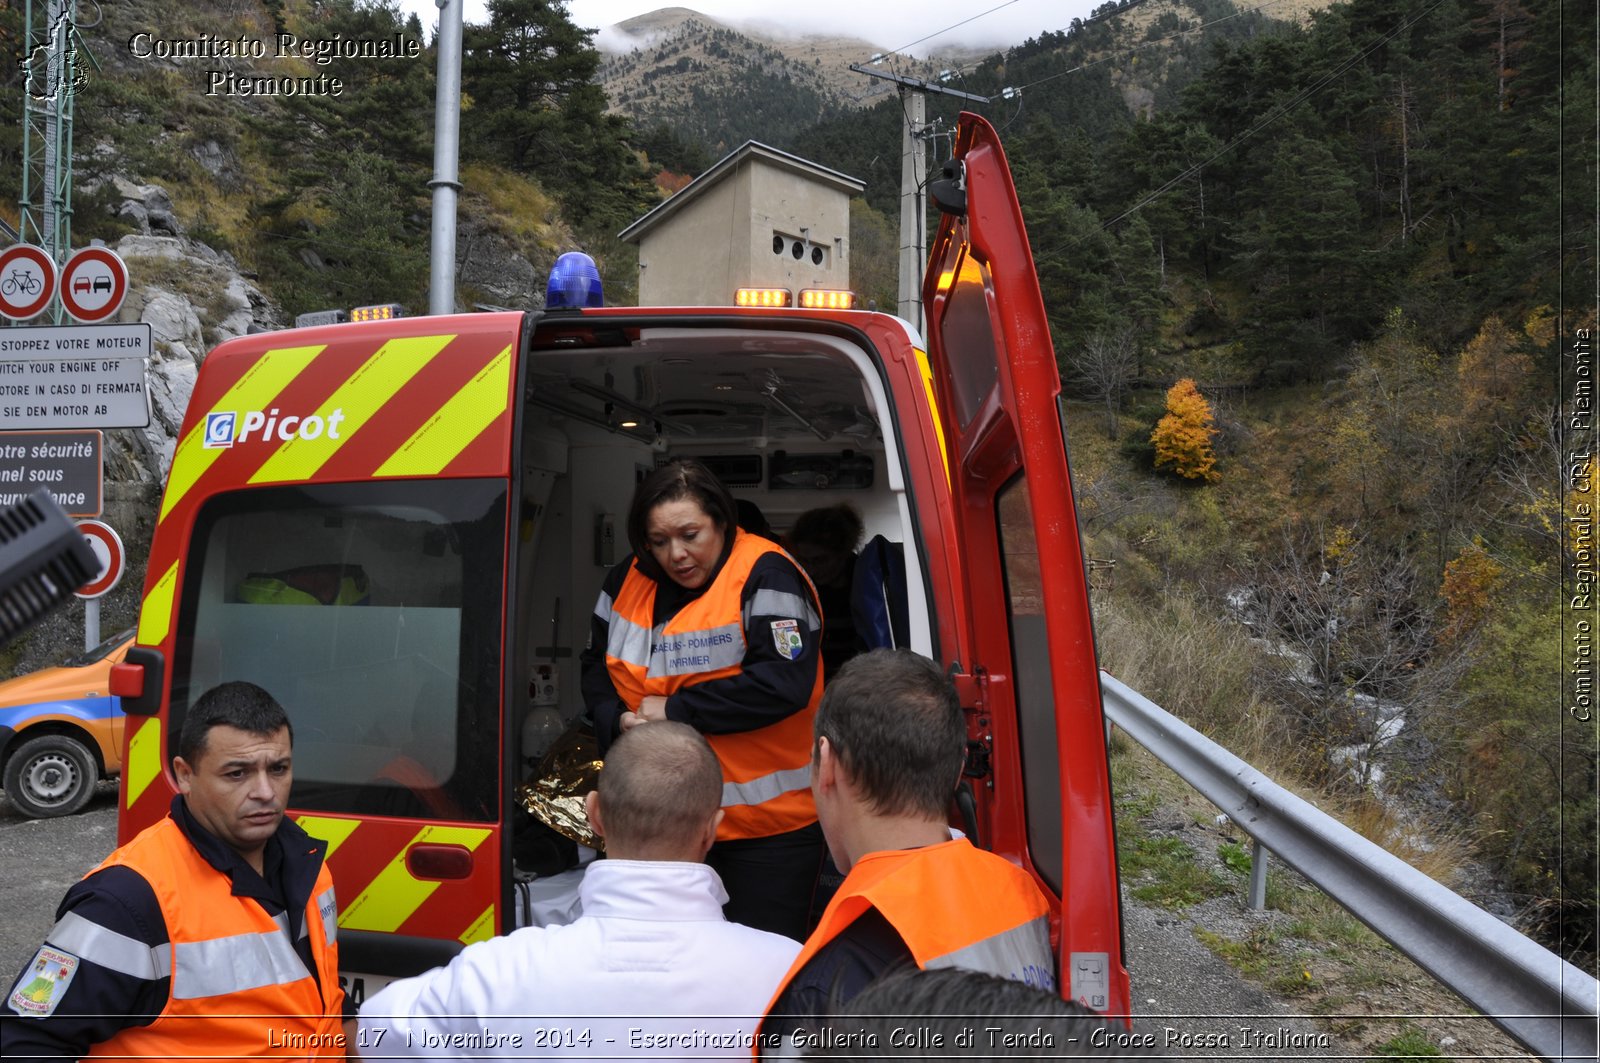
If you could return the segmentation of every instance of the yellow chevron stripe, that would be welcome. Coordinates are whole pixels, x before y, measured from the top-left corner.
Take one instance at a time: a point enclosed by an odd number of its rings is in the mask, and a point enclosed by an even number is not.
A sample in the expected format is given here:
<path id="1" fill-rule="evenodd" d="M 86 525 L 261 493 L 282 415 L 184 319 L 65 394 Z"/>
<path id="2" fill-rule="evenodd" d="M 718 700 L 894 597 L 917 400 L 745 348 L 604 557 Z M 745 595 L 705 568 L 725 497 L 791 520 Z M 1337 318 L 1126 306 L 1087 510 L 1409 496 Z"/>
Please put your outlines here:
<path id="1" fill-rule="evenodd" d="M 282 444 L 250 479 L 251 484 L 306 480 L 311 477 L 407 382 L 455 339 L 455 334 L 396 339 L 387 342 L 345 381 L 315 412 L 327 425 L 335 411 L 342 412 L 337 440 L 327 430 L 312 441 L 296 437 Z"/>
<path id="2" fill-rule="evenodd" d="M 924 386 L 947 480 L 947 487 L 951 486 L 952 476 L 944 430 L 933 383 L 933 374 L 930 362 L 926 352 L 919 348 L 913 348 Z"/>
<path id="3" fill-rule="evenodd" d="M 152 588 L 142 604 L 138 628 L 137 643 L 148 646 L 156 646 L 164 642 L 170 630 L 172 610 L 177 582 L 179 563 L 175 561 Z"/>
<path id="4" fill-rule="evenodd" d="M 378 477 L 436 475 L 493 421 L 504 414 L 509 402 L 511 348 L 509 344 L 481 371 L 440 407 L 374 474 Z"/>
<path id="5" fill-rule="evenodd" d="M 437 882 L 414 879 L 406 867 L 406 853 L 414 844 L 460 844 L 473 851 L 492 833 L 486 828 L 426 826 L 400 850 L 389 864 L 339 916 L 339 925 L 348 929 L 393 932 L 405 922 L 441 883 Z"/>
<path id="6" fill-rule="evenodd" d="M 244 412 L 263 408 L 277 395 L 324 349 L 323 345 L 268 350 L 207 412 L 236 411 L 242 416 Z M 220 456 L 226 452 L 226 448 L 206 448 L 203 444 L 206 416 L 202 413 L 196 420 L 196 426 L 179 444 L 175 452 L 159 517 L 164 518 Z"/>
<path id="7" fill-rule="evenodd" d="M 361 824 L 359 820 L 304 815 L 296 818 L 296 823 L 313 838 L 326 840 L 328 844 L 326 856 L 331 857 L 338 848 L 350 837 Z"/>
<path id="8" fill-rule="evenodd" d="M 130 739 L 127 760 L 124 766 L 124 783 L 126 799 L 126 807 L 131 808 L 154 780 L 159 776 L 161 769 L 161 720 L 157 717 L 146 717 L 143 723 Z"/>
<path id="9" fill-rule="evenodd" d="M 486 940 L 494 935 L 494 924 L 495 908 L 492 904 L 478 917 L 458 939 L 464 944 L 470 944 L 480 941 Z"/>

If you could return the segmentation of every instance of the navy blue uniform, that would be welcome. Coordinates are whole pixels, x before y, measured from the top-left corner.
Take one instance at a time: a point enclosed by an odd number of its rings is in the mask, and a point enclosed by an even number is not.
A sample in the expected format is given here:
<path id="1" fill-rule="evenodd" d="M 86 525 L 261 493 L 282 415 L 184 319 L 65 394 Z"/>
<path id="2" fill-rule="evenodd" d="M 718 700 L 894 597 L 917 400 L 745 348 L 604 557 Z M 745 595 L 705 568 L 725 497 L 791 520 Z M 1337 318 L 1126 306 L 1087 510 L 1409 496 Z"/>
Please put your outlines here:
<path id="1" fill-rule="evenodd" d="M 124 1028 L 149 1025 L 166 1006 L 170 987 L 169 935 L 155 893 L 143 876 L 127 866 L 107 867 L 71 886 L 57 910 L 57 922 L 46 937 L 46 948 L 78 959 L 66 988 L 48 1016 L 31 1016 L 11 998 L 35 976 L 33 959 L 23 970 L 0 1011 L 0 1055 L 9 1060 L 78 1057 Z M 237 852 L 203 828 L 190 814 L 181 795 L 174 798 L 170 816 L 207 863 L 231 879 L 233 895 L 255 898 L 269 915 L 284 918 L 297 954 L 315 978 L 317 969 L 304 923 L 304 913 L 326 851 L 326 843 L 308 837 L 300 827 L 285 817 L 263 851 L 263 873 L 258 874 Z"/>

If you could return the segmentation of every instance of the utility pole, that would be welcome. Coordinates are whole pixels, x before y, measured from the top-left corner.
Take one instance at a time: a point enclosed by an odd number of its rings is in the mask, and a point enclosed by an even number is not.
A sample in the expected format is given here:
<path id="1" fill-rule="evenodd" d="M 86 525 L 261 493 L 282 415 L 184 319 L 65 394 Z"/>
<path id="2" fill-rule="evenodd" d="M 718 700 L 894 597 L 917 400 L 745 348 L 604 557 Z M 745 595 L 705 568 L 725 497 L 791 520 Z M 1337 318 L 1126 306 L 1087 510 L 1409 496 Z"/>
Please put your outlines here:
<path id="1" fill-rule="evenodd" d="M 458 176 L 463 20 L 463 0 L 434 0 L 441 15 L 436 39 L 437 59 L 434 174 L 429 186 L 433 191 L 430 269 L 429 315 L 442 315 L 455 313 L 455 266 L 457 201 L 461 187 Z"/>
<path id="2" fill-rule="evenodd" d="M 987 104 L 990 97 L 966 93 L 921 79 L 873 70 L 858 64 L 851 64 L 849 69 L 867 76 L 895 83 L 900 94 L 905 121 L 902 140 L 902 175 L 899 254 L 898 315 L 912 323 L 921 334 L 926 332 L 921 295 L 921 283 L 926 261 L 926 210 L 923 198 L 927 172 L 926 149 L 923 134 L 926 127 L 926 93 L 934 93 Z"/>

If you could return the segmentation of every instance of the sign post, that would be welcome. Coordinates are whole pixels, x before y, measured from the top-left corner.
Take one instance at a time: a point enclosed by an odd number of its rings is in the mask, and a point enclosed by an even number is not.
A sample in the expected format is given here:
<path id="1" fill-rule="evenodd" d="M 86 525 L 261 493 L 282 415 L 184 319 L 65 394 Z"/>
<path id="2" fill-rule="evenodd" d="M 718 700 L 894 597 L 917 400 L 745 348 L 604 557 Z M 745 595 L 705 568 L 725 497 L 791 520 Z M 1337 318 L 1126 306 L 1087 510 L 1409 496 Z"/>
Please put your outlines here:
<path id="1" fill-rule="evenodd" d="M 109 525 L 96 520 L 80 521 L 77 526 L 100 562 L 98 573 L 93 579 L 75 592 L 76 596 L 85 600 L 85 651 L 91 650 L 101 643 L 99 598 L 115 587 L 121 578 L 125 561 L 124 549 L 119 536 Z"/>

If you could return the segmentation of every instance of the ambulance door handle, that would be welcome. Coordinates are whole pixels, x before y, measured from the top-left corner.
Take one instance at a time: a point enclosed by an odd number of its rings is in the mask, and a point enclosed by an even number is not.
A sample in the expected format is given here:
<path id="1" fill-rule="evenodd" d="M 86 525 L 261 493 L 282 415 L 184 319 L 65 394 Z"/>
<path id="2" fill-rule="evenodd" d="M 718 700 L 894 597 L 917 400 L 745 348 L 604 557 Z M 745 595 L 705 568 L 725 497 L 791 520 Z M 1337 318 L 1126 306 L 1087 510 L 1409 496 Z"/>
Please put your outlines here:
<path id="1" fill-rule="evenodd" d="M 473 870 L 473 860 L 471 851 L 462 845 L 421 843 L 413 846 L 406 852 L 406 868 L 415 879 L 458 880 L 470 877 Z"/>

